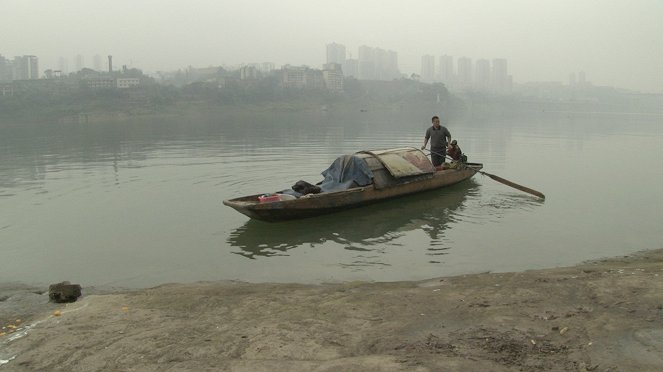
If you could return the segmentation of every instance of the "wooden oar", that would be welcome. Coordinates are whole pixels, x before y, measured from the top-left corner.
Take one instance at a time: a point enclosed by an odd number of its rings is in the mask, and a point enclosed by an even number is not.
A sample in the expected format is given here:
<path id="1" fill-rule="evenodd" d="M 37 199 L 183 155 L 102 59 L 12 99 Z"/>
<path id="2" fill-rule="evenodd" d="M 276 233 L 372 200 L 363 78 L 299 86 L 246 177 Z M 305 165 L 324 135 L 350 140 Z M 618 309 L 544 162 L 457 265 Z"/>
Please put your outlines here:
<path id="1" fill-rule="evenodd" d="M 478 172 L 489 177 L 494 180 L 522 191 L 539 197 L 545 200 L 545 195 L 538 191 L 532 189 L 515 183 L 495 175 L 479 170 Z"/>
<path id="2" fill-rule="evenodd" d="M 542 193 L 533 189 L 517 184 L 511 181 L 507 180 L 503 178 L 480 170 L 475 170 L 482 174 L 487 176 L 496 181 L 502 183 L 506 185 L 522 191 L 536 196 L 540 198 L 545 199 L 545 195 Z M 450 160 L 455 161 L 449 157 L 430 150 L 427 151 L 444 157 Z"/>

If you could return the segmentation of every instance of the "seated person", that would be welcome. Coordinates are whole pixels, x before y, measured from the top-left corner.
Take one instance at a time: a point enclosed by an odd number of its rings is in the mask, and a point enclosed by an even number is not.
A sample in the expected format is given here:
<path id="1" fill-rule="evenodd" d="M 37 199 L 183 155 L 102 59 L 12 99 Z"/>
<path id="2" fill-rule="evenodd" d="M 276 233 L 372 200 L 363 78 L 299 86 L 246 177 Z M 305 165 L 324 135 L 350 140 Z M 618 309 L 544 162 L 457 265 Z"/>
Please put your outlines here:
<path id="1" fill-rule="evenodd" d="M 462 156 L 462 152 L 460 148 L 457 144 L 457 142 L 454 138 L 450 143 L 447 148 L 447 155 L 454 161 L 460 161 Z"/>

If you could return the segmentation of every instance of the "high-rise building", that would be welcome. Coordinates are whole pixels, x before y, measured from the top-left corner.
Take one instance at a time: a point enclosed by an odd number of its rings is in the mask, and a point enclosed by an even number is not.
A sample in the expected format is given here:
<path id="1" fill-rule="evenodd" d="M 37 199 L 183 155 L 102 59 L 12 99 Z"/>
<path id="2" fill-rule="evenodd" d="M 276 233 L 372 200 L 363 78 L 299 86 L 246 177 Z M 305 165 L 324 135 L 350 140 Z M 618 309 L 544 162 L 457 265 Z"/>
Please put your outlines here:
<path id="1" fill-rule="evenodd" d="M 450 85 L 453 81 L 454 75 L 453 56 L 444 55 L 439 58 L 439 80 L 445 84 Z"/>
<path id="2" fill-rule="evenodd" d="M 259 69 L 262 73 L 266 74 L 269 73 L 275 69 L 275 64 L 271 62 L 264 62 L 260 64 Z"/>
<path id="3" fill-rule="evenodd" d="M 40 78 L 39 71 L 38 58 L 35 56 L 26 56 L 28 60 L 30 74 L 29 72 L 29 79 L 38 79 Z"/>
<path id="4" fill-rule="evenodd" d="M 472 86 L 473 76 L 472 75 L 473 67 L 472 69 L 473 64 L 471 59 L 467 57 L 462 57 L 458 59 L 458 82 L 460 86 L 466 88 Z"/>
<path id="5" fill-rule="evenodd" d="M 325 86 L 328 90 L 338 92 L 342 92 L 343 90 L 344 77 L 342 69 L 342 65 L 337 63 L 328 63 L 323 66 L 323 78 Z"/>
<path id="6" fill-rule="evenodd" d="M 38 58 L 35 56 L 18 56 L 14 58 L 12 64 L 13 80 L 31 80 L 39 78 L 38 62 Z"/>
<path id="7" fill-rule="evenodd" d="M 281 70 L 281 85 L 285 88 L 296 88 L 300 89 L 305 87 L 305 83 L 304 76 L 306 69 L 305 67 L 294 66 L 286 65 Z"/>
<path id="8" fill-rule="evenodd" d="M 326 49 L 326 64 L 333 63 L 338 64 L 342 66 L 345 64 L 346 58 L 346 49 L 344 45 L 339 44 L 335 43 L 327 44 Z"/>
<path id="9" fill-rule="evenodd" d="M 376 80 L 389 80 L 393 79 L 394 60 L 394 56 L 392 51 L 385 50 L 381 48 L 375 48 L 376 75 Z"/>
<path id="10" fill-rule="evenodd" d="M 10 61 L 5 58 L 4 56 L 0 55 L 0 81 L 11 81 L 13 73 L 12 72 Z"/>
<path id="11" fill-rule="evenodd" d="M 323 76 L 323 72 L 320 70 L 312 69 L 306 66 L 295 66 L 285 65 L 279 72 L 281 79 L 281 86 L 285 88 L 292 88 L 301 89 L 305 88 L 310 89 L 323 89 L 325 86 L 325 82 Z"/>
<path id="12" fill-rule="evenodd" d="M 490 67 L 490 61 L 486 59 L 477 59 L 475 66 L 475 75 L 474 79 L 475 85 L 478 89 L 483 90 L 488 90 L 490 87 L 491 78 Z"/>
<path id="13" fill-rule="evenodd" d="M 97 54 L 95 54 L 93 60 L 93 67 L 95 71 L 101 71 L 103 67 L 101 67 L 101 56 Z"/>
<path id="14" fill-rule="evenodd" d="M 398 67 L 398 56 L 397 52 L 388 49 L 386 59 L 387 57 L 387 62 L 385 63 L 386 77 L 389 80 L 400 78 L 401 74 Z"/>
<path id="15" fill-rule="evenodd" d="M 245 65 L 247 66 L 242 66 L 240 69 L 240 80 L 254 80 L 258 79 L 259 75 L 259 70 L 255 67 L 257 66 L 249 65 Z"/>
<path id="16" fill-rule="evenodd" d="M 421 80 L 425 82 L 433 82 L 435 76 L 435 57 L 431 55 L 423 55 L 421 61 Z"/>
<path id="17" fill-rule="evenodd" d="M 93 67 L 95 71 L 101 71 L 102 69 L 102 57 L 98 54 L 93 57 Z"/>
<path id="18" fill-rule="evenodd" d="M 576 73 L 574 71 L 573 73 L 569 74 L 569 85 L 571 86 L 575 86 L 577 83 Z"/>
<path id="19" fill-rule="evenodd" d="M 374 48 L 375 74 L 375 80 L 387 80 L 385 69 L 387 61 L 387 51 L 378 47 Z"/>
<path id="20" fill-rule="evenodd" d="M 343 67 L 344 76 L 358 78 L 359 74 L 359 68 L 358 70 L 359 62 L 357 59 L 353 59 L 349 58 L 350 59 L 346 59 L 345 65 Z"/>
<path id="21" fill-rule="evenodd" d="M 587 83 L 586 79 L 586 75 L 584 71 L 580 71 L 578 74 L 578 84 L 580 85 L 584 85 Z"/>
<path id="22" fill-rule="evenodd" d="M 374 48 L 365 45 L 359 47 L 358 52 L 358 79 L 365 80 L 375 80 L 377 75 L 376 73 L 375 52 Z"/>
<path id="23" fill-rule="evenodd" d="M 75 66 L 76 70 L 74 71 L 80 71 L 85 67 L 84 63 L 84 59 L 82 55 L 78 54 L 75 58 Z"/>
<path id="24" fill-rule="evenodd" d="M 68 74 L 69 70 L 68 65 L 68 61 L 66 58 L 62 57 L 60 57 L 58 61 L 58 70 L 62 73 L 60 74 L 64 75 Z"/>
<path id="25" fill-rule="evenodd" d="M 367 46 L 361 46 L 359 49 L 359 53 L 357 73 L 356 78 L 363 80 L 391 80 L 399 77 L 400 73 L 398 69 L 398 57 L 396 52 L 379 48 L 375 48 Z M 351 76 L 349 72 L 345 76 Z"/>
<path id="26" fill-rule="evenodd" d="M 511 90 L 511 85 L 507 67 L 507 60 L 502 58 L 493 60 L 492 72 L 492 76 L 493 86 L 496 91 L 501 92 L 506 92 Z"/>
<path id="27" fill-rule="evenodd" d="M 317 89 L 324 89 L 325 85 L 323 73 L 321 70 L 306 68 L 304 72 L 304 85 L 306 88 Z"/>

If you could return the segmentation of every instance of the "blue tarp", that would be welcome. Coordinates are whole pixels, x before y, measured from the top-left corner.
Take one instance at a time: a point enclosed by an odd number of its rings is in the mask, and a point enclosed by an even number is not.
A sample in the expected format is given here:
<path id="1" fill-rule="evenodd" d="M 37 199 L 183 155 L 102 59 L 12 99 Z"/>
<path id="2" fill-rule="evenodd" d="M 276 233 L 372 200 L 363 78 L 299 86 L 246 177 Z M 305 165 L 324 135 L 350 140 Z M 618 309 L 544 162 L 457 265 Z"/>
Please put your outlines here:
<path id="1" fill-rule="evenodd" d="M 353 187 L 370 185 L 373 181 L 373 174 L 363 159 L 353 155 L 345 155 L 338 158 L 331 164 L 329 168 L 322 172 L 324 179 L 320 185 L 322 192 L 340 191 Z"/>

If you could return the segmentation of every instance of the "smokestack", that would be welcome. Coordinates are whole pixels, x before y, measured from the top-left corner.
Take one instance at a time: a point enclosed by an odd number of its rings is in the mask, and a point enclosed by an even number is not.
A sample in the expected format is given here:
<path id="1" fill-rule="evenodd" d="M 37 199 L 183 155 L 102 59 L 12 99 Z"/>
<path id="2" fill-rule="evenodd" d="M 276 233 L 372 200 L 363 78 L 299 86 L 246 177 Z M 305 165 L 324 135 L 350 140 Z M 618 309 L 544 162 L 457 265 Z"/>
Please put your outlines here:
<path id="1" fill-rule="evenodd" d="M 112 73 L 113 70 L 112 65 L 112 55 L 109 55 L 108 58 L 108 63 L 109 73 Z"/>

